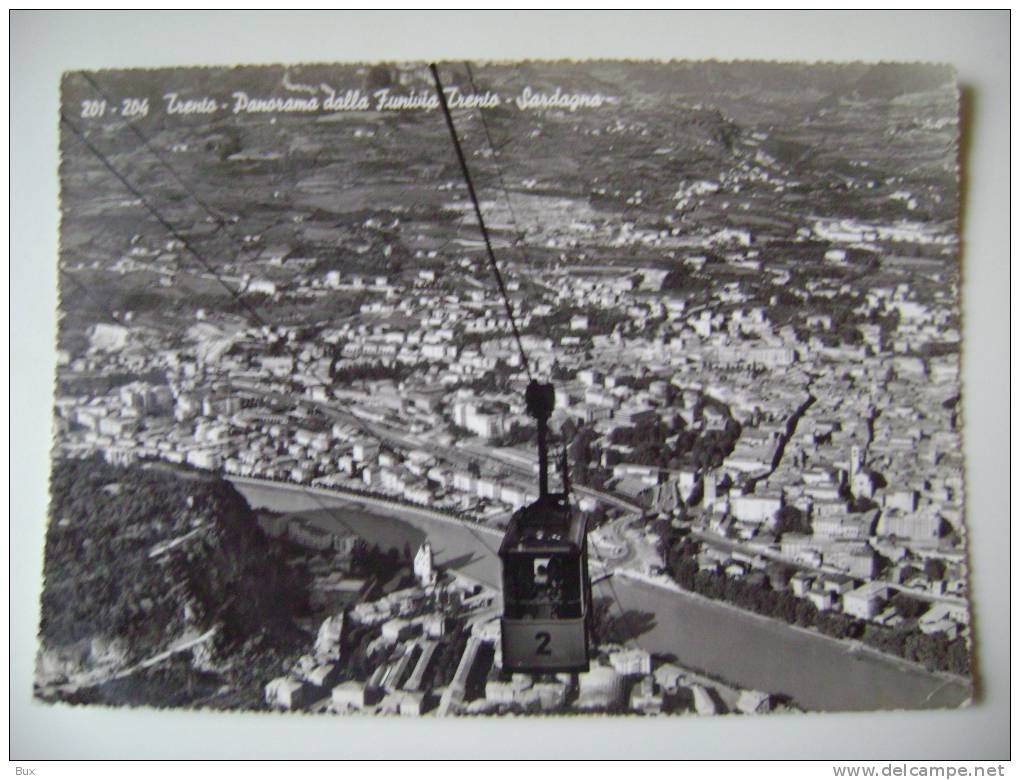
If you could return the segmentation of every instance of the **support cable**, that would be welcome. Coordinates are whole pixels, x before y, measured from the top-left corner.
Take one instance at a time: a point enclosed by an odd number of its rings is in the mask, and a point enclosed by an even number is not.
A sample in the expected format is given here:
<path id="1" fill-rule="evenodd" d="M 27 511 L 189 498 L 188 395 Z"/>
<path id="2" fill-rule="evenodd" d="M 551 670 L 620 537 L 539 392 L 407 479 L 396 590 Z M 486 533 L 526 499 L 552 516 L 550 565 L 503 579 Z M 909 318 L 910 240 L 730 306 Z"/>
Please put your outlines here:
<path id="1" fill-rule="evenodd" d="M 519 239 L 518 248 L 526 264 L 530 261 L 523 244 L 523 239 L 526 234 L 522 227 L 514 209 L 498 157 L 498 151 L 495 145 L 483 110 L 479 108 L 478 113 L 492 156 L 500 188 L 503 193 L 511 220 L 516 228 Z M 474 95 L 478 95 L 478 90 L 470 63 L 465 61 L 464 65 Z"/>
<path id="2" fill-rule="evenodd" d="M 454 146 L 472 201 L 493 270 L 497 280 L 528 376 L 531 375 L 514 319 L 512 309 L 494 255 L 478 201 L 441 83 L 436 65 L 431 63 L 429 67 L 433 76 L 440 102 Z M 627 635 L 623 643 L 640 649 L 629 615 L 623 607 L 613 581 L 614 574 L 610 572 L 605 561 L 593 545 L 592 550 L 607 575 L 606 580 L 612 599 L 615 604 Z M 496 155 L 497 151 L 484 116 L 479 111 L 486 139 L 492 152 L 497 174 L 511 218 L 516 226 L 520 229 Z M 470 65 L 465 61 L 465 68 L 474 93 L 478 93 Z M 526 255 L 522 247 L 522 254 Z"/>
<path id="3" fill-rule="evenodd" d="M 176 170 L 165 158 L 161 153 L 132 121 L 128 120 L 126 125 L 132 132 L 159 162 L 177 183 L 216 223 L 219 229 L 223 230 L 236 244 L 240 244 L 227 228 L 227 221 L 202 199 L 194 189 L 189 186 Z M 112 104 L 116 102 L 101 87 L 91 75 L 84 71 L 78 71 L 78 75 L 82 77 L 103 99 Z"/>
<path id="4" fill-rule="evenodd" d="M 158 211 L 143 195 L 106 157 L 98 148 L 87 140 L 82 132 L 61 113 L 61 120 L 81 141 L 84 145 L 128 191 L 136 197 L 167 232 L 183 244 L 188 251 L 207 271 L 213 275 L 235 300 L 242 304 L 255 321 L 262 327 L 268 327 L 268 323 L 259 315 L 257 311 L 223 280 L 210 263 L 193 247 L 186 240 L 175 227 L 162 216 Z M 360 538 L 359 534 L 330 506 L 314 491 L 300 483 L 294 483 L 324 511 L 352 534 Z M 98 304 L 102 298 L 90 292 L 87 285 L 60 268 L 61 275 L 70 281 Z M 120 318 L 111 310 L 100 304 L 101 308 L 116 322 L 123 324 Z"/>
<path id="5" fill-rule="evenodd" d="M 248 313 L 262 328 L 270 325 L 242 295 L 229 285 L 215 269 L 130 181 L 110 161 L 63 112 L 60 120 L 103 165 L 145 208 L 155 220 L 187 250 Z M 225 220 L 197 194 L 158 151 L 144 134 L 130 121 L 127 126 L 193 201 L 217 224 L 217 232 L 223 231 L 235 246 L 240 246 L 240 242 L 230 231 Z M 473 186 L 468 177 L 468 184 L 483 233 L 490 260 L 498 282 L 526 372 L 531 377 L 530 367 L 517 329 L 509 299 L 489 241 Z M 310 486 L 294 483 L 298 487 L 332 517 L 357 537 L 358 533 L 328 506 Z M 462 524 L 489 554 L 496 555 L 496 551 L 473 526 L 472 521 L 466 520 Z M 60 273 L 97 302 L 99 298 L 91 293 L 83 283 L 61 269 Z M 107 95 L 89 75 L 81 71 L 81 75 L 101 97 Z M 445 101 L 445 95 L 440 91 L 450 128 L 457 140 Z M 458 154 L 463 170 L 467 175 L 466 162 L 457 142 Z M 111 310 L 105 311 L 116 323 L 121 321 Z"/>
<path id="6" fill-rule="evenodd" d="M 62 112 L 60 117 L 62 122 L 123 186 L 137 199 L 156 221 L 186 249 L 202 266 L 248 313 L 261 327 L 268 327 L 268 324 L 242 295 L 224 280 L 222 276 L 168 220 L 164 218 L 151 202 L 110 161 L 105 154 L 97 148 L 73 122 Z"/>
<path id="7" fill-rule="evenodd" d="M 451 136 L 458 161 L 462 171 L 479 225 L 488 256 L 506 311 L 525 371 L 529 380 L 533 380 L 529 362 L 527 358 L 513 312 L 512 306 L 492 247 L 488 231 L 483 218 L 479 202 L 446 98 L 436 64 L 430 64 L 429 68 L 432 74 L 440 103 Z"/>
<path id="8" fill-rule="evenodd" d="M 101 298 L 86 285 L 70 273 L 62 269 L 57 269 L 61 276 L 72 284 L 93 301 L 100 310 L 123 327 L 130 327 L 125 321 L 103 303 Z M 332 518 L 352 534 L 360 538 L 360 534 L 353 529 L 340 514 L 333 512 L 336 508 L 327 504 L 311 486 L 307 486 L 302 483 L 287 483 L 299 488 L 302 492 L 312 498 L 315 503 Z M 462 520 L 463 525 L 489 553 L 495 556 L 497 552 L 473 527 L 470 520 Z M 145 342 L 138 343 L 154 360 L 161 359 L 160 354 Z M 353 497 L 352 501 L 356 503 L 357 499 Z"/>

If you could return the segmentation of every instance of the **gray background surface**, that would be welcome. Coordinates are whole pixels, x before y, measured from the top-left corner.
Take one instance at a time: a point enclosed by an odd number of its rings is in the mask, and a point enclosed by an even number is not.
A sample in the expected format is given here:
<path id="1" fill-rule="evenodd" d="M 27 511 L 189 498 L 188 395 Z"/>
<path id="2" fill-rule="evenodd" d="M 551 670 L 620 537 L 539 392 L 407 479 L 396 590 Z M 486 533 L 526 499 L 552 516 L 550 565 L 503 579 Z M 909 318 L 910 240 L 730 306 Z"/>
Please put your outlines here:
<path id="1" fill-rule="evenodd" d="M 11 759 L 84 758 L 577 757 L 916 759 L 1006 758 L 1009 754 L 1009 372 L 1009 12 L 797 12 L 506 12 L 380 13 L 14 12 L 11 17 L 11 449 L 11 664 Z M 968 109 L 964 154 L 963 387 L 969 540 L 981 693 L 977 705 L 963 711 L 723 718 L 620 718 L 400 720 L 42 706 L 30 700 L 46 505 L 55 333 L 58 196 L 58 93 L 60 72 L 70 69 L 318 61 L 595 58 L 649 59 L 893 60 L 946 62 L 956 66 Z"/>

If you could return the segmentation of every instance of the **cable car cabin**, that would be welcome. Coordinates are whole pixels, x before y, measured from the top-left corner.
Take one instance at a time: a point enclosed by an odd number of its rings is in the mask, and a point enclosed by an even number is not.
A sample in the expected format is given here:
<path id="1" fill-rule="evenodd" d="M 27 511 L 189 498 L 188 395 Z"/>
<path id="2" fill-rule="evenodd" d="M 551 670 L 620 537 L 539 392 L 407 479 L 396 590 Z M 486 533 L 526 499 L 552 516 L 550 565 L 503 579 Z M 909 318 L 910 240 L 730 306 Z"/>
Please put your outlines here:
<path id="1" fill-rule="evenodd" d="M 568 672 L 588 670 L 588 629 L 590 597 L 590 581 L 588 577 L 585 520 L 570 510 L 566 455 L 564 451 L 564 488 L 561 494 L 551 494 L 548 489 L 548 424 L 555 406 L 554 386 L 531 378 L 525 392 L 526 410 L 537 422 L 539 465 L 539 499 L 513 514 L 499 552 L 503 569 L 504 614 L 501 621 L 503 668 L 515 672 Z M 454 148 L 478 221 L 491 266 L 503 299 L 525 371 L 532 376 L 482 214 L 481 209 L 447 102 L 437 67 L 433 64 L 430 69 Z"/>
<path id="2" fill-rule="evenodd" d="M 499 552 L 503 570 L 503 616 L 501 624 L 503 668 L 513 672 L 575 672 L 588 670 L 590 596 L 585 520 L 571 510 L 562 494 L 547 494 L 534 503 L 517 511 L 512 517 Z"/>
<path id="3" fill-rule="evenodd" d="M 569 504 L 568 472 L 565 452 L 562 472 L 564 480 L 563 493 L 554 494 L 548 491 L 548 422 L 555 405 L 554 386 L 532 380 L 526 389 L 527 412 L 537 421 L 539 465 L 539 498 L 512 516 L 499 551 L 502 564 L 504 613 L 501 621 L 503 668 L 513 672 L 575 672 L 588 670 L 589 619 L 591 598 L 587 556 L 586 523 L 582 516 L 573 512 Z"/>

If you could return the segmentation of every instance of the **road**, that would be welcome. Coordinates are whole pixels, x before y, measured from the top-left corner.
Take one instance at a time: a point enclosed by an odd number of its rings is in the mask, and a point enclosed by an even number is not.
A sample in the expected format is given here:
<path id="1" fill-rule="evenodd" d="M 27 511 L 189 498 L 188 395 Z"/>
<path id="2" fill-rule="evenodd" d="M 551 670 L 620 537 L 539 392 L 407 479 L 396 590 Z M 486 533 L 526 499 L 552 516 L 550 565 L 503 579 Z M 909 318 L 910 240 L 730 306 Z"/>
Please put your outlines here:
<path id="1" fill-rule="evenodd" d="M 521 455 L 508 453 L 500 450 L 477 445 L 465 444 L 458 449 L 450 448 L 443 448 L 449 453 L 456 453 L 463 457 L 463 452 L 467 452 L 476 457 L 490 460 L 503 466 L 514 470 L 531 481 L 535 480 L 537 473 L 537 460 L 524 462 Z M 573 492 L 596 499 L 627 513 L 643 514 L 645 510 L 641 505 L 625 497 L 615 494 L 602 491 L 572 482 L 570 487 Z"/>
<path id="2" fill-rule="evenodd" d="M 820 576 L 843 575 L 846 573 L 834 568 L 816 567 L 783 556 L 780 552 L 763 545 L 744 542 L 727 538 L 703 529 L 694 529 L 691 534 L 693 538 L 717 548 L 747 555 L 764 557 L 800 571 L 808 572 Z M 967 603 L 965 598 L 949 594 L 939 594 L 921 591 L 893 582 L 885 582 L 889 588 L 927 602 L 949 604 L 955 606 L 966 607 Z"/>
<path id="3" fill-rule="evenodd" d="M 438 444 L 379 423 L 368 421 L 337 405 L 301 398 L 298 403 L 333 420 L 356 426 L 375 438 L 404 448 L 423 450 L 451 462 L 465 466 L 480 459 L 487 460 L 493 465 L 506 469 L 527 480 L 527 485 L 534 485 L 536 478 L 535 465 L 538 461 L 523 463 L 520 458 L 488 448 L 469 445 L 452 447 Z M 624 512 L 640 514 L 644 512 L 643 507 L 628 498 L 575 483 L 570 486 L 574 492 L 598 500 Z M 295 404 L 294 398 L 242 383 L 235 383 L 237 388 L 283 403 Z"/>
<path id="4" fill-rule="evenodd" d="M 637 643 L 647 651 L 675 656 L 679 663 L 741 686 L 787 694 L 804 708 L 816 710 L 904 709 L 959 706 L 971 694 L 964 680 L 930 673 L 902 661 L 690 594 L 674 591 L 624 577 L 615 577 L 594 587 L 598 597 L 612 598 L 637 633 Z M 413 546 L 428 535 L 439 565 L 454 568 L 486 584 L 499 588 L 498 534 L 479 529 L 477 534 L 454 521 L 439 522 L 419 513 L 359 507 L 355 499 L 336 497 L 312 497 L 299 486 L 235 484 L 254 507 L 310 513 L 326 526 L 340 521 L 330 513 L 343 512 L 344 522 L 360 530 L 370 542 L 379 534 L 402 533 Z"/>
<path id="5" fill-rule="evenodd" d="M 85 672 L 74 675 L 64 683 L 42 686 L 40 690 L 44 696 L 50 696 L 57 692 L 65 696 L 75 693 L 83 688 L 91 688 L 100 686 L 112 681 L 127 677 L 141 670 L 156 666 L 176 654 L 188 651 L 214 637 L 220 628 L 215 625 L 201 635 L 189 634 L 180 637 L 170 644 L 166 649 L 128 667 L 107 667 L 91 668 Z"/>

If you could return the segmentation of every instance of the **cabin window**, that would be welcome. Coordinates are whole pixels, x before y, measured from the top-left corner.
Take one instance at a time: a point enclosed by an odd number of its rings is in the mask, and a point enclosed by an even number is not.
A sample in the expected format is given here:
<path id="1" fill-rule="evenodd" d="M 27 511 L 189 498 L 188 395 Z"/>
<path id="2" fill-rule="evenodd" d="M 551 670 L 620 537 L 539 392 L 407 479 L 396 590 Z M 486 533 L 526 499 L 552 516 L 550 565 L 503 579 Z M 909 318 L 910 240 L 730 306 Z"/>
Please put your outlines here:
<path id="1" fill-rule="evenodd" d="M 506 617 L 513 619 L 548 619 L 581 617 L 583 613 L 581 598 L 582 590 L 581 560 L 578 555 L 565 554 L 548 556 L 514 556 L 504 564 L 504 596 Z"/>

